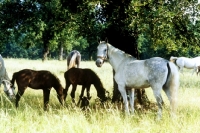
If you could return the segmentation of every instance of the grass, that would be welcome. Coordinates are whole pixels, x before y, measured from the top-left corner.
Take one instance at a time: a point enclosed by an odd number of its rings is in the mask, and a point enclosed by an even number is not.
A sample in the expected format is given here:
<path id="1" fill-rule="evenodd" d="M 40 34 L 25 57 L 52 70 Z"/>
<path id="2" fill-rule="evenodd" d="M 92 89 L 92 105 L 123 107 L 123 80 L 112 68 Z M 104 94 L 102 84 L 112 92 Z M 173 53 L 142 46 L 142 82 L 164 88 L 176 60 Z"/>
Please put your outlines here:
<path id="1" fill-rule="evenodd" d="M 155 121 L 156 110 L 154 109 L 143 111 L 138 111 L 132 116 L 124 116 L 122 110 L 114 105 L 109 103 L 103 107 L 96 102 L 96 92 L 93 86 L 91 88 L 91 93 L 92 97 L 91 102 L 91 109 L 86 112 L 82 112 L 79 108 L 75 108 L 71 103 L 71 97 L 68 96 L 66 102 L 67 107 L 61 107 L 57 99 L 54 89 L 51 90 L 49 105 L 51 109 L 47 112 L 43 112 L 43 96 L 41 90 L 34 90 L 29 88 L 26 90 L 19 103 L 19 107 L 17 110 L 13 103 L 8 100 L 3 91 L 3 84 L 0 89 L 0 132 L 5 133 L 20 133 L 24 132 L 35 133 L 87 133 L 187 133 L 189 132 L 196 133 L 200 131 L 200 92 L 200 77 L 191 74 L 191 70 L 184 70 L 183 74 L 180 74 L 180 83 L 177 114 L 177 119 L 171 119 L 169 116 L 169 103 L 166 96 L 162 93 L 165 104 L 166 103 L 163 109 L 163 119 L 160 121 Z M 10 78 L 11 78 L 13 73 L 22 69 L 28 68 L 38 70 L 48 70 L 58 76 L 63 86 L 65 86 L 63 73 L 66 71 L 66 61 L 51 60 L 43 62 L 40 60 L 12 59 L 4 59 L 7 71 Z M 96 66 L 94 61 L 81 61 L 81 68 L 90 68 L 98 74 L 102 81 L 105 88 L 112 94 L 113 82 L 112 68 L 106 61 L 102 68 L 95 67 Z M 146 90 L 148 97 L 151 102 L 155 103 L 155 100 L 152 94 L 152 90 L 148 88 Z M 76 101 L 80 93 L 80 86 L 78 86 L 76 93 Z"/>

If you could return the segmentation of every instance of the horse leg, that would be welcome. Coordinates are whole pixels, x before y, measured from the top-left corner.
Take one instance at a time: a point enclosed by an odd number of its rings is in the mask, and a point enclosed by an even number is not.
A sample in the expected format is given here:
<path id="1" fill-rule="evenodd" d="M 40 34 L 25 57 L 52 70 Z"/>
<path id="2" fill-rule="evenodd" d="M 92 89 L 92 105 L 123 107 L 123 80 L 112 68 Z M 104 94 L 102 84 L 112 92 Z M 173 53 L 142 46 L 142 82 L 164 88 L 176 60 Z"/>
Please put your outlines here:
<path id="1" fill-rule="evenodd" d="M 88 85 L 86 89 L 87 93 L 87 98 L 90 99 L 91 99 L 90 92 L 90 86 L 92 85 Z"/>
<path id="2" fill-rule="evenodd" d="M 125 108 L 125 111 L 128 115 L 130 113 L 129 110 L 128 104 L 129 106 L 128 102 L 127 95 L 125 87 L 125 85 L 118 84 L 118 88 L 122 96 Z"/>
<path id="3" fill-rule="evenodd" d="M 82 87 L 81 93 L 79 97 L 79 101 L 78 101 L 77 105 L 79 105 L 81 100 L 83 97 L 85 89 L 85 86 L 83 84 Z"/>
<path id="4" fill-rule="evenodd" d="M 153 88 L 152 87 L 154 96 L 156 99 L 158 107 L 157 118 L 159 120 L 160 120 L 162 116 L 162 106 L 163 102 L 162 97 L 160 91 L 161 90 L 157 88 Z"/>
<path id="5" fill-rule="evenodd" d="M 131 107 L 131 113 L 134 114 L 134 93 L 135 89 L 133 88 L 131 88 L 127 90 L 128 92 L 130 105 Z"/>
<path id="6" fill-rule="evenodd" d="M 182 74 L 183 72 L 183 67 L 181 66 L 179 66 L 179 69 Z"/>
<path id="7" fill-rule="evenodd" d="M 43 96 L 44 100 L 43 98 L 44 102 L 44 110 L 47 111 L 48 109 L 49 98 L 50 92 L 50 88 L 47 88 L 43 89 Z"/>
<path id="8" fill-rule="evenodd" d="M 194 72 L 197 72 L 198 68 L 195 66 L 192 72 L 192 74 L 193 76 Z"/>
<path id="9" fill-rule="evenodd" d="M 65 89 L 63 91 L 63 96 L 65 102 L 66 100 L 67 94 L 70 84 L 66 83 Z"/>
<path id="10" fill-rule="evenodd" d="M 24 89 L 22 89 L 18 87 L 18 91 L 16 97 L 16 107 L 17 109 L 19 105 L 19 101 L 21 97 L 24 93 L 25 92 L 25 88 L 21 87 Z"/>
<path id="11" fill-rule="evenodd" d="M 72 87 L 73 85 L 71 93 L 72 102 L 75 103 L 75 93 L 77 86 L 77 84 L 73 84 Z"/>

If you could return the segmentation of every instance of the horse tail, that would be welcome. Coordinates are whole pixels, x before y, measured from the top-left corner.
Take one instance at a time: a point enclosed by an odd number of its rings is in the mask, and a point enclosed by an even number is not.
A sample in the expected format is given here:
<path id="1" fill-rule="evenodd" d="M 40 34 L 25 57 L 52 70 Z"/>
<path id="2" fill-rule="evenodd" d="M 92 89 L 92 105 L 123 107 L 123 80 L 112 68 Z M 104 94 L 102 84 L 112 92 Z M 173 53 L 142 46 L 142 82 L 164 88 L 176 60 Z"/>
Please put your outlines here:
<path id="1" fill-rule="evenodd" d="M 68 68 L 69 69 L 73 67 L 75 67 L 76 63 L 76 61 L 77 53 L 75 51 L 70 60 L 70 62 Z"/>
<path id="2" fill-rule="evenodd" d="M 171 56 L 170 58 L 170 62 L 174 62 L 176 65 L 176 59 L 177 61 L 178 57 L 175 57 Z"/>
<path id="3" fill-rule="evenodd" d="M 177 103 L 177 96 L 179 85 L 179 73 L 177 67 L 172 62 L 168 62 L 167 64 L 168 72 L 166 82 L 164 86 L 163 85 L 163 90 L 164 90 L 170 102 L 172 115 L 174 112 L 175 114 Z"/>
<path id="4" fill-rule="evenodd" d="M 13 75 L 11 81 L 11 87 L 14 88 L 14 84 L 17 76 L 17 72 L 13 73 Z"/>

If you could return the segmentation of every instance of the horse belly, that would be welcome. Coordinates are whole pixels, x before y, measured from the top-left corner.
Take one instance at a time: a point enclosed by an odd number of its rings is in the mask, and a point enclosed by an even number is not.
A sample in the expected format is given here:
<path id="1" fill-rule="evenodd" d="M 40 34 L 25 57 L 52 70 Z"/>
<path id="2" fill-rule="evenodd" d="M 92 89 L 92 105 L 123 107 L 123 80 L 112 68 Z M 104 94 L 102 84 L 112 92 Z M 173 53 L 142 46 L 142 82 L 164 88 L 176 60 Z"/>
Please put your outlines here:
<path id="1" fill-rule="evenodd" d="M 125 83 L 127 87 L 136 88 L 144 88 L 149 87 L 149 84 L 147 78 L 148 69 L 147 71 L 145 67 L 144 68 L 143 62 L 131 62 L 133 63 L 128 63 L 124 68 L 122 71 L 124 76 L 120 76 L 123 77 L 124 77 Z"/>
<path id="2" fill-rule="evenodd" d="M 137 89 L 143 88 L 147 88 L 150 87 L 153 81 L 163 82 L 162 79 L 164 78 L 161 78 L 167 74 L 165 74 L 167 69 L 167 68 L 165 64 L 167 63 L 163 60 L 151 59 L 146 62 L 144 61 L 140 61 L 132 63 L 129 63 L 125 68 L 123 72 L 125 76 L 124 77 L 126 82 L 125 82 L 127 87 L 131 87 Z"/>
<path id="3" fill-rule="evenodd" d="M 126 86 L 128 87 L 137 89 L 146 88 L 150 87 L 150 85 L 148 81 L 144 81 L 137 80 L 130 82 L 126 82 Z"/>
<path id="4" fill-rule="evenodd" d="M 181 58 L 177 60 L 176 63 L 179 67 L 184 67 L 188 69 L 193 69 L 194 68 L 196 63 L 195 62 L 194 60 L 186 58 Z"/>
<path id="5" fill-rule="evenodd" d="M 48 81 L 44 80 L 42 81 L 32 80 L 29 84 L 28 88 L 29 87 L 33 89 L 38 89 L 51 88 L 52 87 L 50 82 L 47 80 Z"/>

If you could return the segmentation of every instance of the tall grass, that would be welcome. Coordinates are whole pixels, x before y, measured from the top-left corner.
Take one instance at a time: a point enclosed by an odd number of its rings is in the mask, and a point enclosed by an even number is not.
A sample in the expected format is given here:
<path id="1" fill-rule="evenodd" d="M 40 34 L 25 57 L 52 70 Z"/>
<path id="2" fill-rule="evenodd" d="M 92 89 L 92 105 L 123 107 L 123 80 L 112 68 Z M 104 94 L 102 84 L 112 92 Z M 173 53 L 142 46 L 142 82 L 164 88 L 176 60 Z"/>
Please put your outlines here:
<path id="1" fill-rule="evenodd" d="M 40 90 L 27 89 L 19 102 L 19 108 L 16 109 L 13 103 L 8 100 L 3 91 L 3 85 L 0 89 L 0 132 L 5 133 L 20 133 L 24 132 L 35 133 L 92 133 L 140 133 L 186 133 L 190 132 L 195 133 L 200 132 L 200 77 L 195 75 L 191 75 L 191 71 L 185 70 L 183 74 L 180 74 L 180 84 L 178 100 L 177 119 L 171 119 L 169 116 L 169 103 L 166 96 L 162 93 L 165 104 L 163 111 L 163 119 L 160 121 L 155 121 L 156 111 L 155 109 L 143 111 L 136 111 L 135 115 L 131 116 L 124 116 L 121 109 L 110 103 L 105 106 L 98 105 L 95 87 L 91 86 L 91 93 L 92 97 L 90 105 L 91 105 L 91 109 L 86 112 L 82 112 L 79 108 L 74 107 L 71 103 L 71 97 L 68 95 L 66 102 L 66 107 L 61 107 L 57 99 L 54 89 L 51 90 L 49 106 L 50 108 L 48 112 L 43 111 L 43 98 L 42 91 Z M 7 71 L 10 78 L 11 78 L 13 73 L 22 69 L 28 68 L 38 70 L 48 70 L 55 74 L 60 80 L 63 86 L 65 86 L 64 77 L 63 73 L 67 70 L 66 61 L 51 60 L 43 62 L 40 60 L 12 59 L 4 59 Z M 105 63 L 102 68 L 97 68 L 94 61 L 81 61 L 81 68 L 90 68 L 98 74 L 102 81 L 105 88 L 112 94 L 113 82 L 112 67 L 107 63 Z M 151 89 L 147 88 L 146 90 L 148 97 L 151 102 L 155 102 Z M 80 86 L 78 86 L 76 93 L 76 101 L 80 93 Z"/>

